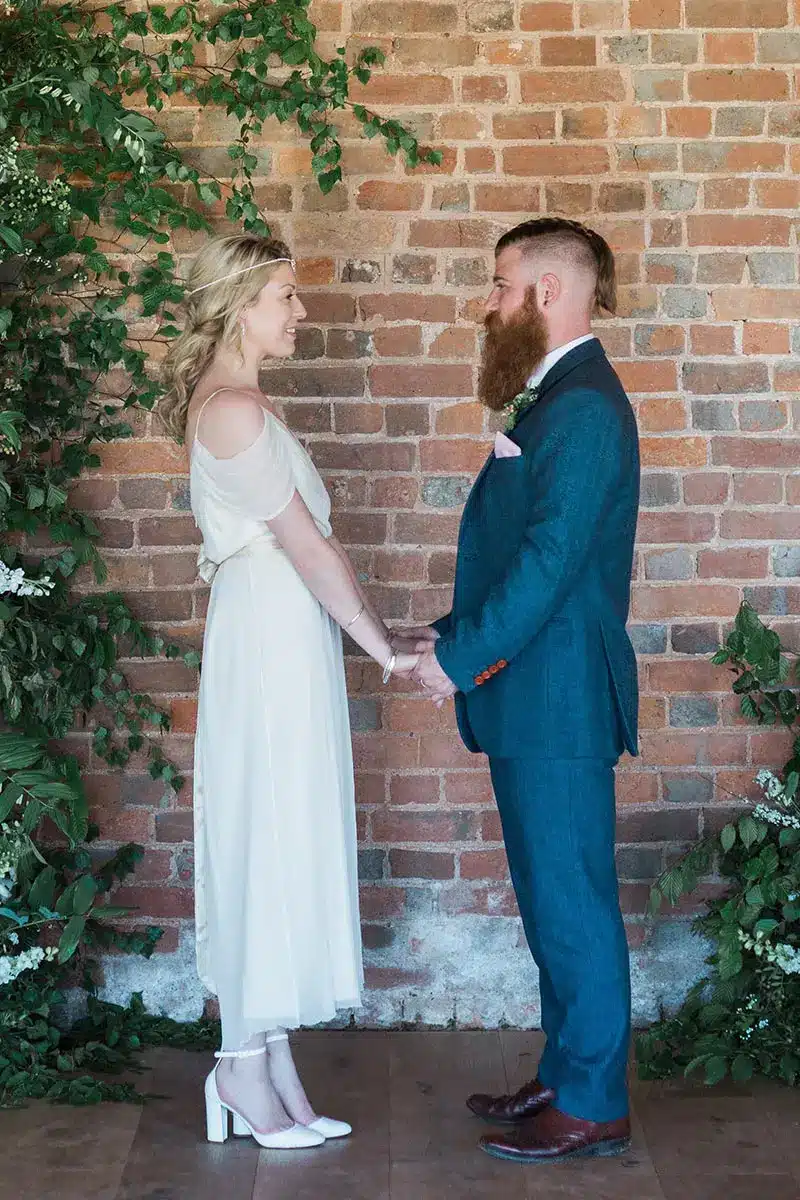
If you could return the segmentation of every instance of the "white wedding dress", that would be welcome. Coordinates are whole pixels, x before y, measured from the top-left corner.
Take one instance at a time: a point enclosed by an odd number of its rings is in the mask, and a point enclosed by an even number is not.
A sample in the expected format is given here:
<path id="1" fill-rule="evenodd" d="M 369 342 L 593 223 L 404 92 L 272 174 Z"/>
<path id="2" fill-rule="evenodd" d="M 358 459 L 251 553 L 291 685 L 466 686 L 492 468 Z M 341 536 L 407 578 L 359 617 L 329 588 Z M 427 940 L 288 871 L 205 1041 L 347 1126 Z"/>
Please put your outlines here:
<path id="1" fill-rule="evenodd" d="M 203 536 L 198 572 L 212 584 L 204 643 L 195 752 L 194 796 L 197 954 L 199 975 L 205 986 L 220 999 L 224 1049 L 237 1050 L 254 1034 L 278 1026 L 293 1028 L 331 1020 L 339 1009 L 360 1006 L 363 981 L 358 898 L 353 769 L 340 630 L 305 585 L 265 523 L 284 509 L 297 490 L 324 536 L 331 536 L 329 496 L 308 454 L 284 423 L 265 408 L 263 431 L 248 449 L 227 460 L 216 459 L 196 438 L 191 450 L 190 480 L 192 512 Z"/>

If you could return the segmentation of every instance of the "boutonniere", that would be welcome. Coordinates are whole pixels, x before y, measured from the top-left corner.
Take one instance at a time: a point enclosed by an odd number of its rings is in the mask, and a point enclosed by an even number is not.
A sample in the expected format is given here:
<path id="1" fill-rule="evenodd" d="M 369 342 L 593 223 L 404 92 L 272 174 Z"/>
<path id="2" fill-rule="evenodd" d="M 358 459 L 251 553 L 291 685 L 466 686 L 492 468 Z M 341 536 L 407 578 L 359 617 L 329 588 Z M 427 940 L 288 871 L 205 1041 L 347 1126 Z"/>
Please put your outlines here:
<path id="1" fill-rule="evenodd" d="M 539 398 L 540 390 L 538 386 L 527 386 L 503 407 L 502 411 L 506 418 L 505 433 L 510 432 L 516 427 L 524 411 L 536 403 Z"/>

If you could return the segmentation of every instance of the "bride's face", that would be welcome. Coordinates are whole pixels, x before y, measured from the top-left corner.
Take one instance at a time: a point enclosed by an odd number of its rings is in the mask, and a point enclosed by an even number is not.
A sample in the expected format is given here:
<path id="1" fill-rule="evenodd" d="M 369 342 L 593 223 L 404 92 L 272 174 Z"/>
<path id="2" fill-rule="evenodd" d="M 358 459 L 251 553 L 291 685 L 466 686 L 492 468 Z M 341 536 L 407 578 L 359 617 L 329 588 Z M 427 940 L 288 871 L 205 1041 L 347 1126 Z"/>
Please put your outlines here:
<path id="1" fill-rule="evenodd" d="M 280 265 L 254 301 L 241 313 L 246 339 L 257 346 L 263 357 L 283 358 L 292 356 L 295 349 L 297 323 L 305 319 L 306 311 L 297 295 L 295 275 L 290 263 Z"/>

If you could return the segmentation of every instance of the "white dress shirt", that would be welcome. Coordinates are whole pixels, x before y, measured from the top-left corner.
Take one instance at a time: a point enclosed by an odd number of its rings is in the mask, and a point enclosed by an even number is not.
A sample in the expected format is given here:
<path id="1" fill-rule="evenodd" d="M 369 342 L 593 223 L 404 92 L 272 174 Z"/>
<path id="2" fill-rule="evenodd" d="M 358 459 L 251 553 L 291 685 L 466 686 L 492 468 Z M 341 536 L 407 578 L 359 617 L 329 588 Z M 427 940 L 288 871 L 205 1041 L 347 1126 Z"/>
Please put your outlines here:
<path id="1" fill-rule="evenodd" d="M 530 376 L 527 382 L 527 387 L 534 387 L 538 386 L 552 367 L 565 355 L 570 351 L 580 345 L 591 340 L 595 340 L 595 335 L 590 333 L 577 338 L 554 349 L 546 354 L 534 373 Z"/>

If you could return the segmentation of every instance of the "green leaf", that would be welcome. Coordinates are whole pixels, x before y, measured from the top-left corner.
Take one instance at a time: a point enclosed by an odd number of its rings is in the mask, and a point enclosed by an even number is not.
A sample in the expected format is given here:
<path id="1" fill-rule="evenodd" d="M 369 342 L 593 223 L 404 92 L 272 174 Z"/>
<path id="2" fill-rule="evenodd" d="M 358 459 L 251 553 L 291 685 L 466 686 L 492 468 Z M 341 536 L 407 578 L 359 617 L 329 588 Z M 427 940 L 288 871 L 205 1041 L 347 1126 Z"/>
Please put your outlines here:
<path id="1" fill-rule="evenodd" d="M 11 249 L 14 254 L 21 254 L 24 247 L 23 239 L 17 231 L 7 226 L 0 224 L 0 239 Z"/>
<path id="2" fill-rule="evenodd" d="M 91 907 L 97 894 L 97 883 L 91 875 L 85 875 L 76 882 L 75 891 L 73 899 L 73 911 L 77 914 L 86 914 Z"/>
<path id="3" fill-rule="evenodd" d="M 706 1083 L 709 1085 L 714 1085 L 718 1083 L 725 1077 L 728 1072 L 728 1063 L 726 1058 L 721 1055 L 712 1055 L 705 1061 Z"/>
<path id="4" fill-rule="evenodd" d="M 67 922 L 58 944 L 58 963 L 63 964 L 69 960 L 75 952 L 85 930 L 86 918 L 81 915 L 75 915 Z"/>
<path id="5" fill-rule="evenodd" d="M 739 820 L 738 827 L 740 838 L 746 849 L 749 849 L 757 839 L 758 835 L 758 827 L 755 821 L 749 816 L 744 816 Z"/>
<path id="6" fill-rule="evenodd" d="M 51 866 L 46 866 L 37 876 L 28 893 L 27 902 L 34 911 L 44 908 L 51 909 L 54 900 L 57 881 L 55 869 Z"/>
<path id="7" fill-rule="evenodd" d="M 736 839 L 736 827 L 730 823 L 724 826 L 720 834 L 720 841 L 723 849 L 726 853 L 730 851 L 735 843 Z"/>
<path id="8" fill-rule="evenodd" d="M 0 821 L 5 821 L 16 804 L 16 800 L 15 795 L 10 786 L 6 786 L 0 794 Z"/>

